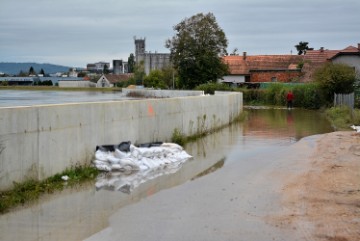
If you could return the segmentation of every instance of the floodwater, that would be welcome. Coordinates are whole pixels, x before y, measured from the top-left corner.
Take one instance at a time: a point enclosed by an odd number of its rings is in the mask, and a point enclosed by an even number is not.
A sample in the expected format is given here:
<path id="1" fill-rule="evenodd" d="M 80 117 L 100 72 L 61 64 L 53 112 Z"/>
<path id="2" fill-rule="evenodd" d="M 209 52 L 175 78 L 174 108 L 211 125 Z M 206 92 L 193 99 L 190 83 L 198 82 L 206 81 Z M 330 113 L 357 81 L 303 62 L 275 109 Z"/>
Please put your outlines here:
<path id="1" fill-rule="evenodd" d="M 87 183 L 75 188 L 67 189 L 57 193 L 45 196 L 35 203 L 14 210 L 0 216 L 0 240 L 125 240 L 129 241 L 138 240 L 263 240 L 298 240 L 292 234 L 279 232 L 262 222 L 259 217 L 279 208 L 276 194 L 273 190 L 270 182 L 263 180 L 265 169 L 276 169 L 281 153 L 289 152 L 289 147 L 302 138 L 308 136 L 325 133 L 333 131 L 330 125 L 319 112 L 297 109 L 289 110 L 283 109 L 249 108 L 249 120 L 243 123 L 237 123 L 185 146 L 185 150 L 194 157 L 174 173 L 158 174 L 155 178 L 136 184 L 132 191 L 113 191 L 109 188 L 95 188 L 96 183 L 107 177 L 101 176 L 96 181 Z M 119 180 L 130 178 L 126 173 L 118 176 Z"/>
<path id="2" fill-rule="evenodd" d="M 0 90 L 0 107 L 28 106 L 40 105 L 53 104 L 70 103 L 87 102 L 110 101 L 115 101 L 127 99 L 131 99 L 122 94 L 120 91 L 112 91 L 114 92 L 107 91 L 101 92 L 103 91 L 44 91 L 22 90 Z"/>

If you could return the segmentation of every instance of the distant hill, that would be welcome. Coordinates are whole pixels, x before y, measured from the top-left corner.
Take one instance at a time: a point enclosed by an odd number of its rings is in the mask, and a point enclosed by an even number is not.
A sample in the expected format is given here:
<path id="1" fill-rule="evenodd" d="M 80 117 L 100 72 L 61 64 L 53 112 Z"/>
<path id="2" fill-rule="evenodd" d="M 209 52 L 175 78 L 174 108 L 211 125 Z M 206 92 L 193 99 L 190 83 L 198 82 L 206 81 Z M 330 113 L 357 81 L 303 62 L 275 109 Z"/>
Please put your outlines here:
<path id="1" fill-rule="evenodd" d="M 30 63 L 32 62 L 22 63 L 1 62 L 0 63 L 0 72 L 2 72 L 9 75 L 15 75 L 19 74 L 20 71 L 27 72 L 28 72 L 31 66 L 35 69 L 34 70 L 38 73 L 43 69 L 46 75 L 47 74 L 51 74 L 59 72 L 68 72 L 70 67 L 58 65 L 50 64 Z"/>

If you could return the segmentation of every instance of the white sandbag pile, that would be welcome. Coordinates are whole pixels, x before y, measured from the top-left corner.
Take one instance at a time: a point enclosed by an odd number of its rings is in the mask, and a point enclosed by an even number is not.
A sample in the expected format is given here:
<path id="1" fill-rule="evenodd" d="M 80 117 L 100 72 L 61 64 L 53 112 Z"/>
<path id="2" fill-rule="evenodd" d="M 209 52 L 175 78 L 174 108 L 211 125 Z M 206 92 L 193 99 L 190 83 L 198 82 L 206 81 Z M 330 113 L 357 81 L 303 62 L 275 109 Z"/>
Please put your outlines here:
<path id="1" fill-rule="evenodd" d="M 111 145 L 97 146 L 95 156 L 94 164 L 98 170 L 107 172 L 107 175 L 101 175 L 97 178 L 96 187 L 98 189 L 118 190 L 128 193 L 142 183 L 159 176 L 176 172 L 184 162 L 193 157 L 187 153 L 186 153 L 180 145 L 173 143 L 154 143 L 144 144 L 137 147 L 128 142 L 123 142 L 118 145 Z"/>
<path id="2" fill-rule="evenodd" d="M 128 142 L 123 142 L 116 146 L 98 146 L 95 155 L 94 164 L 98 170 L 109 172 L 112 171 L 132 171 L 162 168 L 165 166 L 174 167 L 181 164 L 192 157 L 184 151 L 180 145 L 173 143 L 160 143 L 143 145 L 144 147 L 137 147 Z"/>

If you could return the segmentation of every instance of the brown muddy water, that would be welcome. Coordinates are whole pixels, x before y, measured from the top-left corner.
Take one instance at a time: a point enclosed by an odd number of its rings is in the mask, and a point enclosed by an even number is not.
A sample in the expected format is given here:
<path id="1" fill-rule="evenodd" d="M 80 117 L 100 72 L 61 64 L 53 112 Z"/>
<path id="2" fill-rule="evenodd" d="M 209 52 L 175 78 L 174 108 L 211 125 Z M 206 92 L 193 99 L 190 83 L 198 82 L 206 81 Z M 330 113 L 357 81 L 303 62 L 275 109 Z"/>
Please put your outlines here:
<path id="1" fill-rule="evenodd" d="M 131 191 L 113 191 L 109 188 L 96 188 L 95 183 L 106 177 L 99 177 L 96 181 L 87 183 L 75 188 L 44 196 L 37 202 L 20 207 L 0 216 L 0 240 L 137 240 L 289 240 L 291 234 L 277 231 L 260 221 L 258 217 L 278 208 L 277 197 L 267 180 L 262 179 L 262 173 L 267 169 L 277 169 L 279 153 L 287 152 L 292 144 L 304 137 L 333 131 L 331 126 L 319 112 L 297 109 L 289 110 L 283 109 L 247 108 L 249 119 L 243 123 L 237 123 L 185 146 L 186 151 L 194 157 L 175 172 L 162 175 L 158 173 L 157 177 L 142 183 L 136 183 Z M 119 180 L 130 178 L 126 174 L 117 176 Z"/>

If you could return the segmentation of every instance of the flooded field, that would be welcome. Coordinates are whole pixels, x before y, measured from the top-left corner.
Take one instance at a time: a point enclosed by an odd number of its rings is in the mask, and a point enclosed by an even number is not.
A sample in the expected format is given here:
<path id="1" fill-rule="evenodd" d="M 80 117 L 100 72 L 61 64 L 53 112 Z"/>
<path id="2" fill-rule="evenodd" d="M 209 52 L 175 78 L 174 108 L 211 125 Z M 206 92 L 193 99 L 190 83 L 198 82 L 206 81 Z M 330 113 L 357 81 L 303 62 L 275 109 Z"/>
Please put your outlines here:
<path id="1" fill-rule="evenodd" d="M 94 184 L 107 176 L 100 176 L 97 180 L 78 187 L 42 197 L 39 201 L 16 209 L 0 216 L 0 240 L 162 240 L 268 240 L 270 236 L 276 240 L 282 240 L 292 234 L 278 234 L 265 225 L 260 227 L 256 221 L 256 216 L 277 208 L 275 194 L 262 178 L 264 170 L 270 167 L 276 168 L 278 155 L 289 152 L 289 147 L 303 137 L 330 132 L 332 128 L 319 112 L 296 109 L 290 110 L 282 109 L 248 108 L 249 118 L 245 123 L 237 123 L 185 146 L 185 150 L 194 157 L 174 173 L 168 173 L 139 184 L 132 192 L 113 191 L 106 189 L 96 189 Z M 127 174 L 120 174 L 118 180 L 129 178 Z M 253 188 L 259 188 L 258 192 L 252 192 Z"/>
<path id="2" fill-rule="evenodd" d="M 0 107 L 21 106 L 28 106 L 50 104 L 72 103 L 83 102 L 111 101 L 115 101 L 119 100 L 130 99 L 124 96 L 123 96 L 121 92 L 117 91 L 112 92 L 108 91 L 104 92 L 98 91 L 43 91 L 21 90 L 0 90 Z"/>

